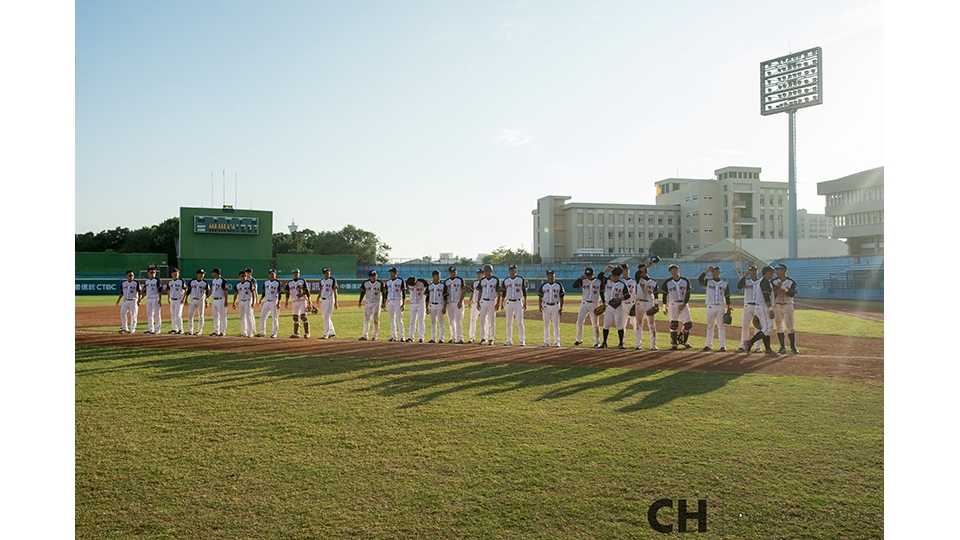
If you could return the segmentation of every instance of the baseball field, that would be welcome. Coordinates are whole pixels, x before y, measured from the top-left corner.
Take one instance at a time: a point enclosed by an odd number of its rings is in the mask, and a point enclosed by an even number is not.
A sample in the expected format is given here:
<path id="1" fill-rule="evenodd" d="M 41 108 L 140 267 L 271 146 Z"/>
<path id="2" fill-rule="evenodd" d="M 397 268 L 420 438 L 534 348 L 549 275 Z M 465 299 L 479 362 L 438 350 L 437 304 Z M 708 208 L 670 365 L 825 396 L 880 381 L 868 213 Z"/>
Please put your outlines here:
<path id="1" fill-rule="evenodd" d="M 561 322 L 562 349 L 540 348 L 544 336 L 534 301 L 526 316 L 526 347 L 506 347 L 503 314 L 498 315 L 497 346 L 386 342 L 390 327 L 383 312 L 378 342 L 358 342 L 363 319 L 355 297 L 344 293 L 335 316 L 336 339 L 293 339 L 289 310 L 281 312 L 281 338 L 240 339 L 236 311 L 231 311 L 227 336 L 147 335 L 143 308 L 135 335 L 120 335 L 116 298 L 82 297 L 76 299 L 76 534 L 77 538 L 649 538 L 692 535 L 699 538 L 877 538 L 883 536 L 883 305 L 828 302 L 799 305 L 797 318 L 799 356 L 703 352 L 705 312 L 701 299 L 693 298 L 692 350 L 670 351 L 667 320 L 658 315 L 658 351 L 633 351 L 633 330 L 627 330 L 627 350 L 573 347 L 577 298 L 570 296 Z M 740 333 L 738 308 L 728 332 L 727 350 L 736 349 Z M 688 508 L 686 520 L 677 513 L 682 499 Z M 314 337 L 320 335 L 319 317 L 312 318 Z M 208 312 L 204 333 L 214 330 Z M 170 328 L 164 306 L 164 332 Z"/>

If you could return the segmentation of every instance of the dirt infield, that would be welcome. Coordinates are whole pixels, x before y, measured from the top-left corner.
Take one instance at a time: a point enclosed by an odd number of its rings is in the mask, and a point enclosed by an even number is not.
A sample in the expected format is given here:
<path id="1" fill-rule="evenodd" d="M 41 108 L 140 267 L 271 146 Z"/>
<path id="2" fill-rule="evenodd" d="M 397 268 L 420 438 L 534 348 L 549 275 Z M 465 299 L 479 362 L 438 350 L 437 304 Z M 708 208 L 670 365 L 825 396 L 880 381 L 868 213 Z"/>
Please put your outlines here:
<path id="1" fill-rule="evenodd" d="M 610 349 L 517 347 L 413 343 L 361 342 L 351 339 L 320 340 L 316 339 L 218 337 L 177 335 L 121 334 L 76 330 L 75 345 L 82 346 L 127 347 L 161 349 L 204 350 L 273 354 L 297 354 L 379 359 L 505 362 L 523 364 L 684 371 L 774 374 L 883 381 L 883 340 L 875 339 L 800 334 L 804 351 L 802 355 L 767 356 L 762 353 L 705 352 L 695 349 L 676 351 L 643 351 Z M 115 326 L 119 316 L 115 307 L 77 307 L 75 327 Z M 658 331 L 669 343 L 669 331 L 666 320 L 658 320 Z M 563 322 L 575 322 L 575 313 L 564 313 Z M 536 312 L 528 312 L 526 318 L 537 318 Z"/>

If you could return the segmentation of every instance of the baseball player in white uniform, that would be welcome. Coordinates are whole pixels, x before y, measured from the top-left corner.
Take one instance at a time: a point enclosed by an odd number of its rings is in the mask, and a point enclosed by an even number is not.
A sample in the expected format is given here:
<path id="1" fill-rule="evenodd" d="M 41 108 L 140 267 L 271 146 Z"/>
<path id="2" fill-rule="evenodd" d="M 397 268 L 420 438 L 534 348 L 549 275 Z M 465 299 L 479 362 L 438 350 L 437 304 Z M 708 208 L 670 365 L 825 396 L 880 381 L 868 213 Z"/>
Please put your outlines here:
<path id="1" fill-rule="evenodd" d="M 477 324 L 480 311 L 477 305 L 479 297 L 479 283 L 483 276 L 483 272 L 482 268 L 478 268 L 476 272 L 476 279 L 472 282 L 467 303 L 470 307 L 470 318 L 469 343 L 473 343 L 475 341 L 477 333 Z"/>
<path id="2" fill-rule="evenodd" d="M 764 345 L 765 353 L 773 355 L 777 354 L 771 347 L 771 340 L 770 335 L 773 329 L 773 322 L 775 318 L 774 309 L 774 293 L 771 281 L 774 274 L 773 268 L 766 266 L 761 271 L 761 278 L 758 285 L 759 291 L 763 299 L 763 305 L 756 309 L 761 312 L 756 314 L 761 323 L 761 328 L 747 343 L 745 352 L 749 354 L 751 347 L 756 343 L 762 340 Z"/>
<path id="3" fill-rule="evenodd" d="M 771 283 L 774 291 L 774 309 L 776 329 L 780 345 L 779 354 L 785 354 L 784 329 L 791 345 L 791 352 L 795 355 L 800 354 L 795 344 L 794 309 L 794 297 L 797 293 L 797 282 L 786 275 L 787 267 L 784 263 L 773 266 L 776 274 Z"/>
<path id="4" fill-rule="evenodd" d="M 447 291 L 446 306 L 446 313 L 450 328 L 450 338 L 447 343 L 455 343 L 463 344 L 463 330 L 462 326 L 465 288 L 465 283 L 463 279 L 457 275 L 457 268 L 451 265 L 448 269 L 449 277 L 444 282 Z"/>
<path id="5" fill-rule="evenodd" d="M 238 283 L 234 287 L 234 293 L 232 305 L 234 309 L 239 309 L 241 328 L 241 337 L 253 337 L 255 330 L 255 322 L 253 308 L 254 298 L 257 293 L 253 282 L 247 279 L 247 275 L 245 271 L 240 271 L 238 275 L 239 279 Z"/>
<path id="6" fill-rule="evenodd" d="M 303 338 L 310 338 L 310 331 L 308 317 L 308 312 L 312 306 L 311 297 L 308 284 L 304 279 L 300 278 L 300 272 L 297 267 L 292 270 L 292 278 L 283 286 L 285 298 L 284 303 L 284 309 L 288 306 L 291 297 L 293 297 L 293 302 L 292 311 L 294 323 L 294 331 L 290 338 L 301 338 L 300 327 L 302 322 L 303 328 Z"/>
<path id="7" fill-rule="evenodd" d="M 134 279 L 134 273 L 131 269 L 126 272 L 126 280 L 121 282 L 120 289 L 120 293 L 115 305 L 121 305 L 120 311 L 121 319 L 121 328 L 118 333 L 134 333 L 136 328 L 138 310 L 142 294 L 141 284 Z"/>
<path id="8" fill-rule="evenodd" d="M 594 340 L 594 347 L 599 347 L 600 340 L 599 325 L 599 321 L 597 315 L 593 312 L 600 300 L 600 295 L 602 283 L 601 279 L 594 277 L 594 269 L 591 267 L 587 267 L 582 275 L 573 282 L 572 287 L 582 289 L 582 296 L 576 324 L 577 334 L 574 344 L 576 346 L 580 345 L 583 341 L 583 327 L 585 319 L 589 316 Z"/>
<path id="9" fill-rule="evenodd" d="M 632 326 L 635 340 L 635 346 L 640 345 L 640 332 L 637 320 L 635 307 L 637 296 L 637 281 L 631 277 L 629 264 L 623 263 L 618 265 L 622 271 L 621 280 L 627 288 L 628 295 L 622 302 L 622 308 L 624 320 L 624 324 L 623 328 L 625 333 L 627 325 Z"/>
<path id="10" fill-rule="evenodd" d="M 260 331 L 255 335 L 258 337 L 265 337 L 266 324 L 267 318 L 272 318 L 272 329 L 271 338 L 276 338 L 279 330 L 278 312 L 282 285 L 280 281 L 276 279 L 277 275 L 276 269 L 270 269 L 268 273 L 268 279 L 262 283 L 262 290 L 260 300 L 261 305 L 260 320 Z"/>
<path id="11" fill-rule="evenodd" d="M 505 311 L 506 323 L 506 340 L 504 344 L 508 346 L 512 345 L 512 333 L 514 320 L 517 324 L 519 335 L 519 346 L 525 346 L 525 330 L 523 317 L 527 307 L 527 283 L 525 279 L 517 274 L 518 270 L 517 265 L 511 264 L 508 268 L 509 276 L 502 281 L 501 290 L 502 301 L 501 309 Z"/>
<path id="12" fill-rule="evenodd" d="M 480 281 L 479 286 L 479 296 L 477 305 L 480 311 L 480 345 L 493 345 L 496 333 L 496 313 L 500 307 L 500 279 L 492 275 L 492 266 L 488 264 L 483 266 L 484 276 Z"/>
<path id="13" fill-rule="evenodd" d="M 671 329 L 671 350 L 676 350 L 680 347 L 692 348 L 688 342 L 689 334 L 693 326 L 691 315 L 688 307 L 691 291 L 691 285 L 688 279 L 680 276 L 679 267 L 675 264 L 671 264 L 668 269 L 671 275 L 670 279 L 665 280 L 661 286 L 663 297 L 663 302 L 666 307 Z M 680 322 L 684 324 L 681 332 L 680 328 Z"/>
<path id="14" fill-rule="evenodd" d="M 171 279 L 165 284 L 164 289 L 167 293 L 171 322 L 171 330 L 167 333 L 172 334 L 179 334 L 183 333 L 182 313 L 184 297 L 187 291 L 186 283 L 179 277 L 179 270 L 175 268 L 170 269 Z"/>
<path id="15" fill-rule="evenodd" d="M 148 320 L 148 328 L 147 333 L 152 334 L 157 334 L 161 332 L 161 311 L 163 284 L 161 280 L 156 276 L 157 272 L 155 267 L 148 268 L 148 278 L 141 287 L 146 298 L 146 308 Z"/>
<path id="16" fill-rule="evenodd" d="M 443 343 L 445 327 L 443 318 L 446 310 L 447 302 L 447 292 L 445 283 L 441 282 L 439 269 L 432 272 L 432 280 L 427 286 L 427 298 L 429 302 L 429 311 L 431 323 L 431 338 L 428 343 Z"/>
<path id="17" fill-rule="evenodd" d="M 324 267 L 322 270 L 323 279 L 320 280 L 319 286 L 318 299 L 324 327 L 321 339 L 330 339 L 336 335 L 334 324 L 332 320 L 332 315 L 334 310 L 338 309 L 338 292 L 339 286 L 335 278 L 331 277 L 331 271 L 329 267 Z"/>
<path id="18" fill-rule="evenodd" d="M 213 277 L 210 281 L 211 299 L 214 329 L 212 336 L 224 336 L 227 328 L 227 313 L 226 306 L 228 285 L 225 279 L 221 276 L 221 272 L 219 268 L 215 266 L 211 271 Z"/>
<path id="19" fill-rule="evenodd" d="M 418 342 L 423 343 L 425 332 L 425 319 L 427 300 L 427 290 L 429 285 L 427 281 L 413 276 L 409 276 L 406 282 L 409 295 L 410 313 L 409 331 L 406 341 L 411 343 L 418 333 L 419 335 Z"/>
<path id="20" fill-rule="evenodd" d="M 613 267 L 609 266 L 598 275 L 603 284 L 601 291 L 601 301 L 605 306 L 601 348 L 607 348 L 609 331 L 611 327 L 616 327 L 619 339 L 618 349 L 625 349 L 624 340 L 626 318 L 623 303 L 629 296 L 629 291 L 625 282 L 621 280 L 623 271 L 621 267 Z M 609 279 L 604 276 L 607 269 L 611 271 Z"/>
<path id="21" fill-rule="evenodd" d="M 360 291 L 360 297 L 358 301 L 358 307 L 363 307 L 364 311 L 364 317 L 363 332 L 359 340 L 364 341 L 368 340 L 368 334 L 371 341 L 376 340 L 379 330 L 379 319 L 380 311 L 385 307 L 384 286 L 382 282 L 377 279 L 377 272 L 371 269 L 368 273 L 369 279 L 361 284 Z M 363 303 L 366 298 L 366 304 Z"/>
<path id="22" fill-rule="evenodd" d="M 544 340 L 541 347 L 550 347 L 550 331 L 551 325 L 553 330 L 554 347 L 560 348 L 559 323 L 563 308 L 563 304 L 565 293 L 563 286 L 560 282 L 555 281 L 555 271 L 549 268 L 546 273 L 547 279 L 541 286 L 538 291 L 538 307 L 542 314 L 544 329 Z"/>
<path id="23" fill-rule="evenodd" d="M 204 320 L 204 311 L 208 304 L 207 298 L 210 296 L 210 289 L 209 284 L 204 278 L 205 274 L 204 270 L 200 269 L 196 271 L 196 278 L 190 281 L 188 288 L 188 294 L 190 301 L 188 308 L 188 326 L 187 335 L 202 335 Z M 196 332 L 194 332 L 194 323 L 195 317 L 198 319 Z"/>
<path id="24" fill-rule="evenodd" d="M 762 279 L 758 274 L 758 270 L 756 265 L 750 265 L 746 274 L 738 281 L 738 288 L 743 290 L 743 300 L 741 341 L 741 345 L 736 352 L 746 352 L 745 348 L 749 340 L 752 322 L 755 316 L 762 322 L 766 317 L 766 313 L 763 312 L 764 299 L 759 285 Z"/>
<path id="25" fill-rule="evenodd" d="M 659 309 L 659 304 L 657 300 L 658 292 L 658 282 L 648 277 L 648 268 L 654 263 L 659 261 L 659 257 L 646 264 L 638 266 L 636 282 L 637 301 L 635 305 L 636 323 L 639 330 L 636 343 L 636 350 L 641 350 L 642 344 L 643 327 L 646 326 L 649 337 L 649 349 L 654 351 L 658 349 L 656 345 L 656 321 L 655 316 Z M 652 310 L 652 314 L 646 313 Z"/>
<path id="26" fill-rule="evenodd" d="M 391 338 L 388 340 L 392 342 L 399 341 L 405 341 L 405 331 L 403 321 L 403 315 L 406 292 L 405 282 L 398 275 L 398 271 L 394 266 L 388 270 L 390 278 L 385 282 L 387 310 L 391 328 Z"/>
<path id="27" fill-rule="evenodd" d="M 714 330 L 716 325 L 719 342 L 719 352 L 725 352 L 725 329 L 724 316 L 732 313 L 733 309 L 730 303 L 730 294 L 728 281 L 720 279 L 721 271 L 719 267 L 711 265 L 699 275 L 698 281 L 705 289 L 705 299 L 707 324 L 706 337 L 706 342 L 703 352 L 712 350 Z M 707 272 L 712 273 L 709 281 L 706 276 Z"/>

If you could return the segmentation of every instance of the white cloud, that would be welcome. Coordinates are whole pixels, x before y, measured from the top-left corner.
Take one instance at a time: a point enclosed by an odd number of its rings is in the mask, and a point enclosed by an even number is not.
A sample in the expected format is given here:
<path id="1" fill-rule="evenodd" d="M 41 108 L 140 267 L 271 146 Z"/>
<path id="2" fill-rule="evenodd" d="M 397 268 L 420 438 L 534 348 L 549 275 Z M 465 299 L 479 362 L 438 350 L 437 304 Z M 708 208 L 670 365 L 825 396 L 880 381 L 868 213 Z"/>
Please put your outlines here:
<path id="1" fill-rule="evenodd" d="M 502 143 L 510 147 L 533 147 L 537 146 L 535 137 L 523 131 L 514 129 L 500 128 L 499 131 L 499 136 L 494 139 L 494 142 Z"/>
<path id="2" fill-rule="evenodd" d="M 536 29 L 539 25 L 539 20 L 535 18 L 533 19 L 521 19 L 504 23 L 494 36 L 508 43 L 523 44 L 524 36 L 530 31 Z"/>

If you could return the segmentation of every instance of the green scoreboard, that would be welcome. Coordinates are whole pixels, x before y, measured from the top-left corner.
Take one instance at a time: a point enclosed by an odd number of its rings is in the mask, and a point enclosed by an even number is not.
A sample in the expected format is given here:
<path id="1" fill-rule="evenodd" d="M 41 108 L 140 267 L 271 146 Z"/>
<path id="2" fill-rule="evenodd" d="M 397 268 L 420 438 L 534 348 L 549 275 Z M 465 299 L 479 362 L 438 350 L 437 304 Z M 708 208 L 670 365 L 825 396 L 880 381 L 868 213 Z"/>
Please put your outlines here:
<path id="1" fill-rule="evenodd" d="M 239 270 L 249 266 L 253 268 L 255 276 L 266 277 L 267 271 L 272 265 L 272 211 L 225 208 L 199 208 L 181 207 L 180 212 L 180 231 L 179 254 L 181 274 L 185 279 L 191 278 L 197 269 L 204 269 L 209 279 L 211 267 L 220 267 L 223 275 L 227 280 L 236 278 Z"/>

